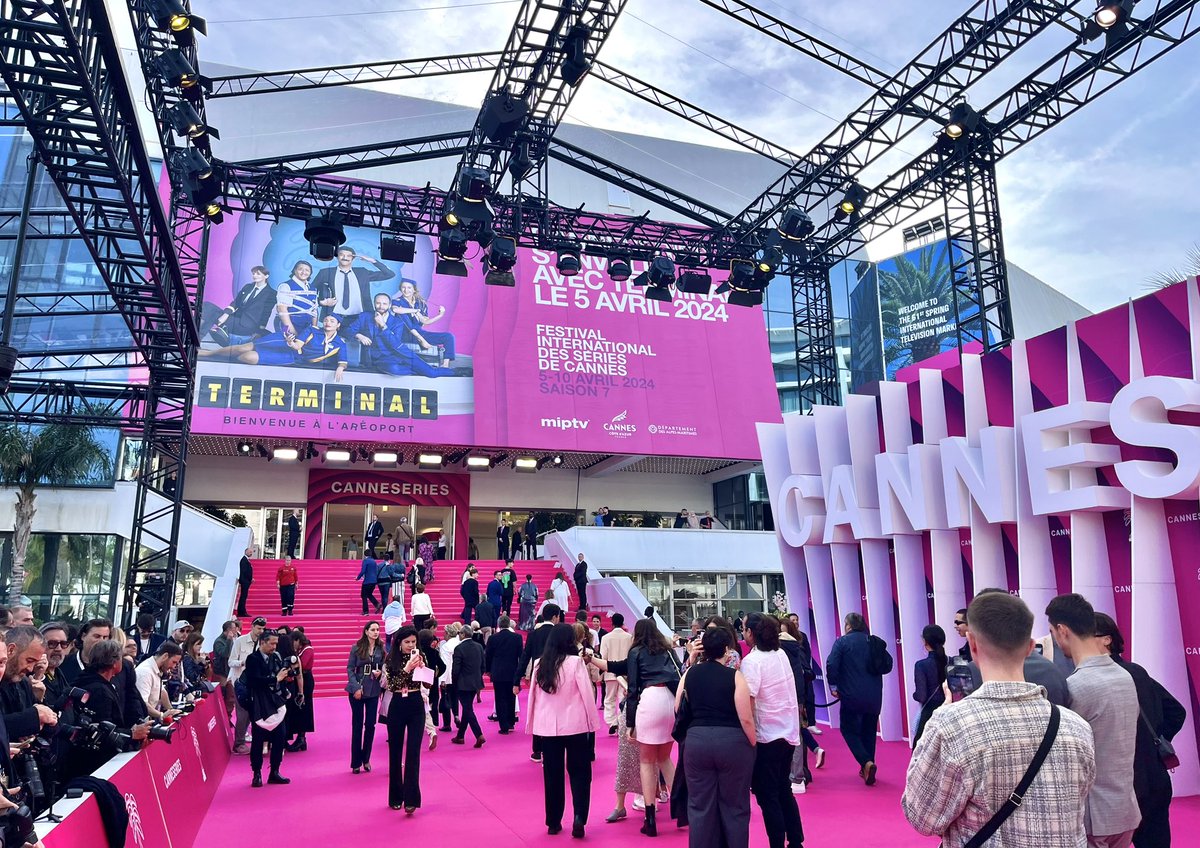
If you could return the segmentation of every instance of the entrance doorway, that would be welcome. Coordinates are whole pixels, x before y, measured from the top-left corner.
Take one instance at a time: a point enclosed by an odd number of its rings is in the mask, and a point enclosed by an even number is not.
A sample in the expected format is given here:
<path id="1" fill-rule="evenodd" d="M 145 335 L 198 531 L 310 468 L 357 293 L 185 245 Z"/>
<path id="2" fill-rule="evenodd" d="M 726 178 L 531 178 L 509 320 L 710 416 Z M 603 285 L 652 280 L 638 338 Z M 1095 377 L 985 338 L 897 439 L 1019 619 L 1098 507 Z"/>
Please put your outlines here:
<path id="1" fill-rule="evenodd" d="M 397 541 L 398 557 L 402 549 L 401 535 L 397 532 L 401 517 L 405 518 L 414 530 L 419 550 L 423 541 L 428 542 L 434 553 L 438 552 L 440 534 L 445 534 L 444 557 L 452 559 L 454 555 L 454 528 L 455 508 L 434 506 L 399 506 L 392 504 L 326 504 L 323 529 L 322 556 L 327 559 L 354 559 L 363 556 L 365 545 L 365 532 L 373 514 L 378 514 L 385 532 L 376 545 L 376 553 L 381 556 L 386 549 L 387 534 L 391 534 Z M 419 555 L 416 549 L 410 552 L 410 560 Z"/>

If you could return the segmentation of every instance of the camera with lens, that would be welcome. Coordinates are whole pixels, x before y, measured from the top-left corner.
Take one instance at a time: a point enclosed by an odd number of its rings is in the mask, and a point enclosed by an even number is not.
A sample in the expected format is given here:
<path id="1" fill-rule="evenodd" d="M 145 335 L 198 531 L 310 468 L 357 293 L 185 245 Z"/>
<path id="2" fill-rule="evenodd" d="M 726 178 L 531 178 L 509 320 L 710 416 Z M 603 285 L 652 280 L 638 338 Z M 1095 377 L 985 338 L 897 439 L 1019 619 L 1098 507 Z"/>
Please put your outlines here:
<path id="1" fill-rule="evenodd" d="M 4 846 L 23 846 L 29 843 L 36 842 L 38 838 L 34 828 L 34 814 L 30 807 L 5 791 L 5 797 L 19 805 L 0 813 L 0 839 Z"/>
<path id="2" fill-rule="evenodd" d="M 148 738 L 153 741 L 164 741 L 168 743 L 172 741 L 173 734 L 178 730 L 179 725 L 173 724 L 165 724 L 157 722 L 148 722 L 149 729 Z"/>

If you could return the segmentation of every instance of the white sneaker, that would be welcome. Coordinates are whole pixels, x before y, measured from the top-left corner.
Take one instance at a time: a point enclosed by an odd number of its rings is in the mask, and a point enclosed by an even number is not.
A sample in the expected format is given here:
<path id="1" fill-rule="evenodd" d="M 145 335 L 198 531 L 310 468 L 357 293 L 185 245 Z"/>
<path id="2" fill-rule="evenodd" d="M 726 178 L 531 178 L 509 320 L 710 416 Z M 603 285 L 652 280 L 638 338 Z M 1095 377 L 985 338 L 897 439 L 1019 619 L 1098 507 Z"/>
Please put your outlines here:
<path id="1" fill-rule="evenodd" d="M 806 783 L 802 781 L 800 782 L 793 782 L 791 785 L 791 790 L 793 794 L 805 794 L 806 790 Z"/>
<path id="2" fill-rule="evenodd" d="M 819 736 L 823 734 L 823 731 L 816 725 L 810 725 L 808 728 L 809 732 L 815 736 Z"/>
<path id="3" fill-rule="evenodd" d="M 645 802 L 643 796 L 636 794 L 632 806 L 635 811 L 645 811 Z"/>

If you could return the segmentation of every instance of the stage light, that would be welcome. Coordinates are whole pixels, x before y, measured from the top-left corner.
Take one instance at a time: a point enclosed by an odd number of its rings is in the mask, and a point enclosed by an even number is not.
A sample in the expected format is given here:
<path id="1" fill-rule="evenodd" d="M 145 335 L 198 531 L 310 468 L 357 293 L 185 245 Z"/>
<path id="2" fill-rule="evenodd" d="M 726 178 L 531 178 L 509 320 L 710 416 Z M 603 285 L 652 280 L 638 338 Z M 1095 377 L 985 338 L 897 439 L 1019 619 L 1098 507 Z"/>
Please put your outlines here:
<path id="1" fill-rule="evenodd" d="M 514 461 L 514 467 L 517 472 L 534 473 L 538 470 L 538 460 L 533 457 L 517 457 Z"/>
<path id="2" fill-rule="evenodd" d="M 729 293 L 728 301 L 730 305 L 749 307 L 760 306 L 763 302 L 763 293 L 760 291 L 734 290 Z"/>
<path id="3" fill-rule="evenodd" d="M 146 0 L 147 10 L 155 22 L 157 27 L 177 35 L 184 34 L 189 30 L 193 30 L 202 34 L 207 35 L 206 24 L 204 19 L 192 14 L 186 10 L 181 0 Z"/>
<path id="4" fill-rule="evenodd" d="M 399 457 L 396 452 L 386 451 L 377 451 L 372 454 L 371 459 L 373 463 L 383 465 L 394 464 L 398 461 Z"/>
<path id="5" fill-rule="evenodd" d="M 1131 15 L 1135 0 L 1120 0 L 1120 2 L 1112 2 L 1112 0 L 1100 0 L 1093 16 L 1094 21 L 1102 30 L 1108 30 L 1125 20 Z"/>
<path id="6" fill-rule="evenodd" d="M 275 448 L 272 453 L 273 460 L 288 461 L 293 461 L 298 459 L 299 455 L 299 451 L 294 448 Z"/>
<path id="7" fill-rule="evenodd" d="M 655 256 L 648 268 L 634 280 L 634 285 L 640 286 L 647 285 L 659 287 L 667 287 L 675 281 L 675 266 L 673 261 L 665 256 Z"/>
<path id="8" fill-rule="evenodd" d="M 537 460 L 536 469 L 539 470 L 548 465 L 556 467 L 561 466 L 564 461 L 562 455 L 555 455 L 551 456 L 546 456 Z"/>
<path id="9" fill-rule="evenodd" d="M 192 104 L 184 101 L 178 103 L 167 111 L 167 118 L 172 128 L 177 135 L 196 140 L 201 138 L 207 134 L 219 139 L 219 133 L 214 129 L 206 125 Z"/>
<path id="10" fill-rule="evenodd" d="M 304 236 L 309 243 L 310 254 L 315 258 L 322 261 L 328 261 L 336 258 L 338 248 L 345 243 L 347 239 L 342 224 L 342 217 L 336 213 L 323 213 L 318 210 L 312 210 L 305 225 Z"/>
<path id="11" fill-rule="evenodd" d="M 491 469 L 492 461 L 490 457 L 478 455 L 471 455 L 466 458 L 465 463 L 466 468 L 471 471 L 487 471 Z"/>
<path id="12" fill-rule="evenodd" d="M 867 192 L 858 182 L 851 182 L 834 213 L 834 220 L 841 221 L 858 214 L 866 200 Z"/>
<path id="13" fill-rule="evenodd" d="M 773 275 L 776 269 L 783 259 L 783 253 L 779 246 L 773 246 L 764 248 L 757 263 L 757 273 L 761 275 L 766 274 Z"/>
<path id="14" fill-rule="evenodd" d="M 163 52 L 154 62 L 155 68 L 159 76 L 168 86 L 186 89 L 195 87 L 200 80 L 199 75 L 179 49 L 171 48 Z"/>
<path id="15" fill-rule="evenodd" d="M 380 234 L 380 249 L 379 258 L 385 261 L 392 261 L 404 263 L 411 263 L 415 260 L 416 238 L 412 234 L 385 231 Z"/>
<path id="16" fill-rule="evenodd" d="M 560 455 L 554 455 L 551 459 L 551 463 L 555 466 L 560 466 L 564 464 L 564 458 Z"/>
<path id="17" fill-rule="evenodd" d="M 568 31 L 563 44 L 564 59 L 560 69 L 560 74 L 563 80 L 571 87 L 577 86 L 583 77 L 591 69 L 591 62 L 586 52 L 586 47 L 592 31 L 584 24 L 577 24 Z"/>
<path id="18" fill-rule="evenodd" d="M 521 137 L 514 146 L 513 154 L 508 163 L 507 169 L 514 182 L 519 182 L 529 177 L 536 169 L 537 164 L 532 157 L 530 140 L 526 137 Z"/>
<path id="19" fill-rule="evenodd" d="M 458 188 L 461 199 L 469 203 L 481 203 L 491 194 L 490 172 L 485 169 L 473 167 L 464 167 L 459 175 Z"/>
<path id="20" fill-rule="evenodd" d="M 237 448 L 239 455 L 246 456 L 250 455 L 253 451 L 253 445 L 245 440 L 238 443 Z"/>
<path id="21" fill-rule="evenodd" d="M 487 266 L 489 270 L 485 276 L 485 284 L 489 285 L 511 287 L 515 286 L 515 280 L 512 270 L 515 266 L 517 258 L 515 240 L 507 237 L 494 237 L 486 257 Z"/>
<path id="22" fill-rule="evenodd" d="M 618 282 L 623 282 L 628 280 L 632 275 L 632 271 L 630 257 L 627 253 L 614 253 L 609 255 L 608 264 L 608 274 L 611 280 Z"/>
<path id="23" fill-rule="evenodd" d="M 980 123 L 981 115 L 963 100 L 952 107 L 948 121 L 944 129 L 945 135 L 952 139 L 958 139 L 975 131 Z"/>
<path id="24" fill-rule="evenodd" d="M 418 467 L 429 469 L 430 468 L 440 468 L 443 464 L 443 456 L 438 453 L 428 452 L 423 452 L 418 455 L 417 462 Z"/>
<path id="25" fill-rule="evenodd" d="M 324 462 L 349 462 L 351 458 L 351 451 L 344 449 L 330 448 L 325 451 Z"/>
<path id="26" fill-rule="evenodd" d="M 815 231 L 815 225 L 808 214 L 803 210 L 792 206 L 783 212 L 777 229 L 779 233 L 785 240 L 785 245 L 801 241 L 810 237 Z"/>
<path id="27" fill-rule="evenodd" d="M 556 269 L 565 277 L 571 277 L 579 274 L 582 266 L 579 246 L 570 245 L 562 245 L 557 250 L 557 254 Z"/>
<path id="28" fill-rule="evenodd" d="M 184 177 L 197 183 L 209 179 L 213 174 L 213 166 L 205 156 L 200 151 L 192 148 L 182 151 L 177 151 L 174 158 Z"/>
<path id="29" fill-rule="evenodd" d="M 710 291 L 712 286 L 712 279 L 709 274 L 695 271 L 686 271 L 681 273 L 676 282 L 677 291 L 682 292 L 707 295 Z"/>

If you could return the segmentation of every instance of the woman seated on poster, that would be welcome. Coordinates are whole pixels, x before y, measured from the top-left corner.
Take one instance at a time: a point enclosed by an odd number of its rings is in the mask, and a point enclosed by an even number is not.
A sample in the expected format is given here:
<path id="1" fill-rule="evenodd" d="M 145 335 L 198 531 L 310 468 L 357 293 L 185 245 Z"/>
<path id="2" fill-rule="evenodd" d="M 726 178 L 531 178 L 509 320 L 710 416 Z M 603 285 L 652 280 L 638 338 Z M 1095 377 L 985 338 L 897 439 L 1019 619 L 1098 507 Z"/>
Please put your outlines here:
<path id="1" fill-rule="evenodd" d="M 339 336 L 340 320 L 335 314 L 323 318 L 321 331 L 310 327 L 294 335 L 275 333 L 267 335 L 248 343 L 207 350 L 197 351 L 200 358 L 235 358 L 242 363 L 252 365 L 283 365 L 335 369 L 334 380 L 340 382 L 348 363 L 346 341 Z"/>
<path id="2" fill-rule="evenodd" d="M 440 320 L 446 313 L 445 306 L 439 306 L 437 314 L 431 318 L 428 313 L 428 304 L 419 294 L 413 282 L 406 280 L 401 284 L 398 294 L 393 297 L 392 312 L 405 320 L 407 334 L 404 341 L 413 341 L 424 350 L 429 350 L 436 346 L 442 347 L 441 367 L 447 368 L 455 358 L 455 339 L 452 333 L 432 331 L 424 329 L 427 324 Z"/>

